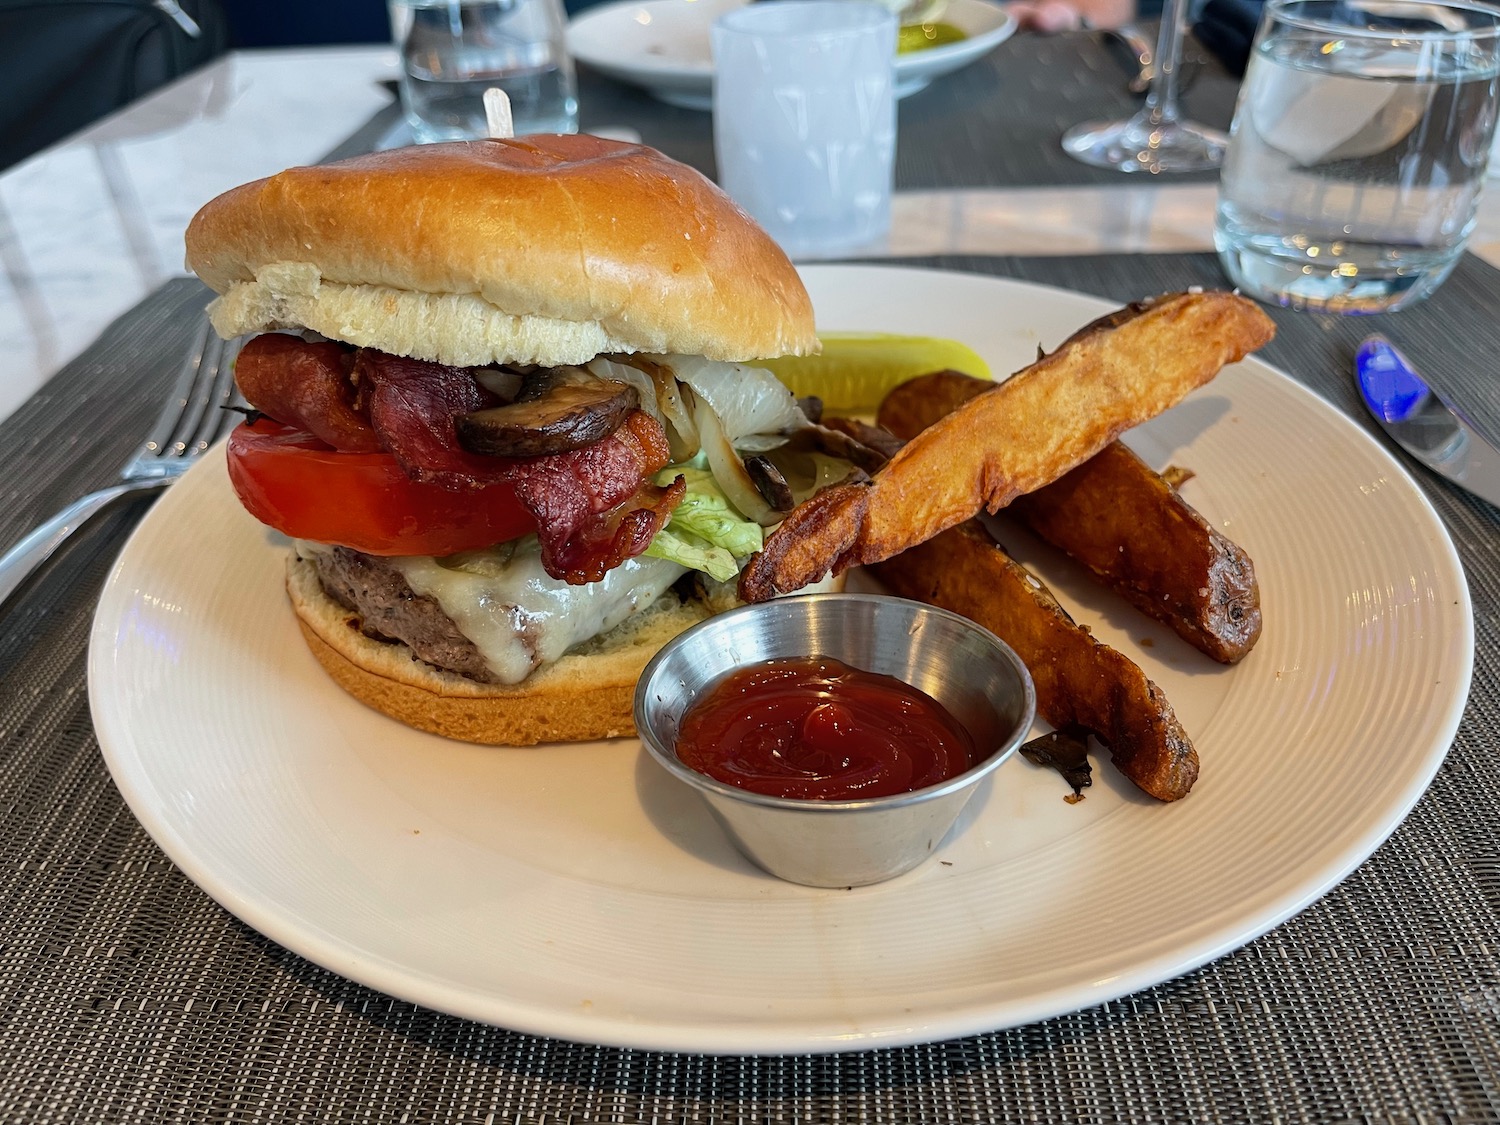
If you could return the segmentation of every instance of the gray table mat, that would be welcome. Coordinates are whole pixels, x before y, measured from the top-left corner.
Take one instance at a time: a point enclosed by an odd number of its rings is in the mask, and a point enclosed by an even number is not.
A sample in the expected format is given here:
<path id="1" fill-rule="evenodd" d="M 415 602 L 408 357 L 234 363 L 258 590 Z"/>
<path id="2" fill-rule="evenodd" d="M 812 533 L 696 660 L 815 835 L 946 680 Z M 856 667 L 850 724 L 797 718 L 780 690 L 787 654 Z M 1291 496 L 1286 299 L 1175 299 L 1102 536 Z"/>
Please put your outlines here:
<path id="1" fill-rule="evenodd" d="M 829 1056 L 738 1058 L 653 1053 L 543 1040 L 442 1015 L 355 985 L 284 950 L 226 913 L 169 863 L 128 812 L 105 770 L 90 723 L 84 679 L 86 637 L 97 589 L 136 512 L 126 509 L 92 529 L 0 619 L 0 1122 L 812 1122 L 1472 1122 L 1500 1120 L 1500 567 L 1498 511 L 1416 470 L 1458 544 L 1473 592 L 1478 647 L 1472 696 L 1449 757 L 1411 816 L 1352 877 L 1287 924 L 1201 970 L 1113 1003 L 1026 1027 L 932 1045 Z M 0 428 L 0 541 L 9 542 L 58 504 L 110 478 L 149 424 L 204 298 L 197 282 L 175 281 L 124 317 Z M 1339 321 L 1272 310 L 1280 333 L 1264 355 L 1352 414 L 1345 373 L 1354 342 L 1375 327 L 1440 367 L 1454 394 L 1494 411 L 1494 357 L 1500 350 L 1500 273 L 1469 258 L 1432 301 L 1391 317 Z M 1220 279 L 1209 255 L 1051 259 L 927 258 L 921 263 L 1030 279 L 1123 299 Z"/>
<path id="2" fill-rule="evenodd" d="M 895 184 L 897 190 L 1122 184 L 1127 174 L 1090 167 L 1068 157 L 1059 146 L 1065 130 L 1084 121 L 1126 119 L 1139 109 L 1143 99 L 1127 93 L 1124 56 L 1099 33 L 1081 32 L 1054 36 L 1016 35 L 980 60 L 899 102 Z M 667 106 L 635 87 L 611 80 L 580 65 L 580 126 L 585 131 L 623 124 L 638 130 L 644 142 L 714 177 L 711 113 Z M 1207 125 L 1228 130 L 1239 83 L 1189 38 L 1184 50 L 1184 115 Z M 1155 182 L 1200 182 L 1216 180 L 1216 173 L 1164 175 Z"/>

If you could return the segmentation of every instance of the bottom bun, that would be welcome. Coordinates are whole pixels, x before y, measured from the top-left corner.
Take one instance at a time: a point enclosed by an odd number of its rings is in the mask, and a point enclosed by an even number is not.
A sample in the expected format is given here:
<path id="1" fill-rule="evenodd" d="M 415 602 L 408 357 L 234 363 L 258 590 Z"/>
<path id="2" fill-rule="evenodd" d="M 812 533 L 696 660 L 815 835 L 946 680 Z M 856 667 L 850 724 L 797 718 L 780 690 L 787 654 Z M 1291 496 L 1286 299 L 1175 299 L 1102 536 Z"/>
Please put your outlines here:
<path id="1" fill-rule="evenodd" d="M 324 593 L 314 565 L 293 555 L 289 560 L 286 587 L 306 643 L 323 668 L 344 690 L 374 709 L 413 727 L 463 741 L 518 746 L 549 742 L 593 740 L 634 734 L 633 695 L 639 675 L 654 654 L 669 640 L 710 614 L 705 605 L 683 602 L 670 592 L 645 610 L 514 685 L 481 684 L 420 661 L 405 644 L 375 640 L 360 632 L 360 618 Z"/>

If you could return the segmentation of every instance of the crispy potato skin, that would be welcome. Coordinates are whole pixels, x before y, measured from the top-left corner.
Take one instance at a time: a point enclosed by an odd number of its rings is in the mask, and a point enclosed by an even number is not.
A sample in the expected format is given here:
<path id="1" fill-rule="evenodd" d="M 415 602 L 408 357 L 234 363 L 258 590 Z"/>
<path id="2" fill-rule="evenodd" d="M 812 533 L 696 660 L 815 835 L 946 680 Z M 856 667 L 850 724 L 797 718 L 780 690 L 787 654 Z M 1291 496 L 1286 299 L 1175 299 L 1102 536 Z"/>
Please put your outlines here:
<path id="1" fill-rule="evenodd" d="M 995 511 L 1023 493 L 1035 491 L 1094 455 L 1124 430 L 1163 411 L 1272 336 L 1271 322 L 1253 303 L 1225 292 L 1173 294 L 1131 307 L 1082 330 L 1054 352 L 920 432 L 865 485 L 828 490 L 808 502 L 816 511 L 783 523 L 741 573 L 739 592 L 745 601 L 760 601 L 805 586 L 828 572 L 886 559 L 984 510 Z M 812 542 L 788 542 L 811 535 Z"/>
<path id="2" fill-rule="evenodd" d="M 1262 624 L 1257 581 L 1250 556 L 1206 522 L 1162 475 L 1156 473 L 1118 440 L 1054 482 L 1012 501 L 1007 510 L 1046 540 L 1089 568 L 1103 585 L 1121 595 L 1143 613 L 1171 627 L 1182 638 L 1215 660 L 1231 664 L 1242 658 L 1258 640 Z M 955 372 L 941 372 L 911 380 L 894 389 L 881 404 L 878 423 L 899 437 L 909 438 L 975 396 L 995 389 L 994 383 Z"/>
<path id="3" fill-rule="evenodd" d="M 1147 794 L 1167 802 L 1187 795 L 1198 775 L 1198 756 L 1162 691 L 1132 661 L 1076 625 L 1042 583 L 1007 555 L 977 521 L 969 521 L 870 568 L 873 574 L 895 594 L 943 607 L 971 618 L 1008 642 L 1033 673 L 1039 713 L 1055 727 L 1082 725 L 1109 747 L 1114 765 Z"/>
<path id="4" fill-rule="evenodd" d="M 1118 592 L 1139 610 L 1174 629 L 1183 639 L 1218 662 L 1233 664 L 1256 644 L 1262 629 L 1259 590 L 1252 561 L 1242 549 L 1209 525 L 1171 486 L 1118 441 L 1052 484 L 1013 503 L 1010 509 L 1042 537 L 1088 567 L 1105 586 Z"/>

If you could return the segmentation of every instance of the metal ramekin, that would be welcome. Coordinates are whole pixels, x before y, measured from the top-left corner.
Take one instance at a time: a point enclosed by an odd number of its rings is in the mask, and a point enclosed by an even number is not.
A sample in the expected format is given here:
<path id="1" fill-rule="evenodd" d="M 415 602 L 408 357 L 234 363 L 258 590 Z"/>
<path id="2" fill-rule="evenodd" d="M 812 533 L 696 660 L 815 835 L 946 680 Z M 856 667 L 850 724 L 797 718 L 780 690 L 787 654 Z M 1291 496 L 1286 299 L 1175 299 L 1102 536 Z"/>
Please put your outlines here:
<path id="1" fill-rule="evenodd" d="M 730 838 L 748 858 L 775 876 L 812 887 L 849 887 L 879 882 L 910 870 L 933 854 L 978 786 L 1020 746 L 1031 726 L 1036 708 L 1033 682 L 1021 659 L 995 635 L 960 615 L 901 598 L 860 594 L 816 594 L 746 606 L 706 620 L 673 640 L 648 664 L 639 681 L 634 702 L 635 721 L 644 746 L 667 771 L 698 791 Z M 674 750 L 682 714 L 711 683 L 738 668 L 768 660 L 813 655 L 829 656 L 857 668 L 902 679 L 940 702 L 969 730 L 983 758 L 977 766 L 941 784 L 906 794 L 852 801 L 820 801 L 764 796 L 723 784 L 680 763 Z"/>

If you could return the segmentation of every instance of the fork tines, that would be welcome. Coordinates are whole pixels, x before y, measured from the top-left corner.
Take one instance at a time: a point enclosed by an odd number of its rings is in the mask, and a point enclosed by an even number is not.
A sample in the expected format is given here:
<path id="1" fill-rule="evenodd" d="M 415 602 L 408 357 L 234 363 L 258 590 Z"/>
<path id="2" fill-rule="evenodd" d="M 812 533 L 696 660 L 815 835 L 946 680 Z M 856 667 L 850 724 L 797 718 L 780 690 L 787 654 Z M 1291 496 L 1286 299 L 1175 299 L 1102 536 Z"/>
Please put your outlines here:
<path id="1" fill-rule="evenodd" d="M 187 355 L 172 391 L 141 453 L 161 458 L 195 456 L 205 450 L 239 420 L 234 412 L 225 408 L 236 404 L 237 396 L 233 376 L 233 360 L 239 349 L 239 341 L 223 341 L 205 321 Z"/>

